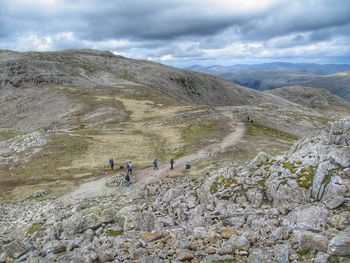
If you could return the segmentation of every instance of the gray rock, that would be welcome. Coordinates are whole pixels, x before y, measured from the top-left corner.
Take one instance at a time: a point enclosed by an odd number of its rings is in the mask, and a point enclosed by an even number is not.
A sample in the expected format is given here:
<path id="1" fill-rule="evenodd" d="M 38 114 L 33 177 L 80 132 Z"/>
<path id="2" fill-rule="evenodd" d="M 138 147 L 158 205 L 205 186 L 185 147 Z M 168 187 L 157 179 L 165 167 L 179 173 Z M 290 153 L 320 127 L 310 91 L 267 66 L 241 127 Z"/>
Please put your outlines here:
<path id="1" fill-rule="evenodd" d="M 259 152 L 257 156 L 251 161 L 250 162 L 248 165 L 248 167 L 252 168 L 256 168 L 258 166 L 262 165 L 264 163 L 268 162 L 271 158 L 272 157 L 268 154 L 264 152 Z"/>
<path id="2" fill-rule="evenodd" d="M 159 257 L 145 255 L 145 256 L 142 257 L 140 261 L 142 262 L 140 263 L 170 263 L 170 260 L 168 259 L 163 259 L 157 258 Z"/>
<path id="3" fill-rule="evenodd" d="M 118 211 L 114 203 L 109 203 L 105 204 L 101 204 L 98 206 L 85 209 L 77 212 L 67 219 L 63 219 L 62 226 L 63 230 L 68 234 L 72 235 L 78 233 L 80 233 L 90 228 L 97 228 L 104 223 L 115 221 L 117 219 L 117 215 L 116 211 Z"/>
<path id="4" fill-rule="evenodd" d="M 26 253 L 28 249 L 24 243 L 14 241 L 2 247 L 2 252 L 6 254 L 6 256 L 13 258 L 15 258 L 15 259 L 21 256 Z"/>
<path id="5" fill-rule="evenodd" d="M 99 251 L 97 252 L 97 256 L 98 262 L 112 262 L 114 259 L 117 253 L 117 251 L 111 250 L 102 250 L 104 251 Z"/>
<path id="6" fill-rule="evenodd" d="M 305 250 L 315 250 L 323 252 L 327 252 L 329 239 L 327 236 L 320 234 L 315 233 L 310 231 L 303 231 L 301 234 L 301 236 L 300 247 Z"/>
<path id="7" fill-rule="evenodd" d="M 331 209 L 335 209 L 337 208 L 344 203 L 346 199 L 342 196 L 334 196 L 330 198 L 329 197 L 326 201 L 325 199 L 324 202 L 327 208 Z"/>
<path id="8" fill-rule="evenodd" d="M 189 261 L 193 259 L 194 258 L 192 252 L 186 249 L 181 249 L 177 252 L 177 256 L 175 260 L 180 261 Z"/>
<path id="9" fill-rule="evenodd" d="M 263 199 L 264 195 L 259 189 L 253 188 L 251 188 L 246 191 L 246 195 L 248 199 L 248 201 L 254 205 L 256 207 L 260 207 Z"/>
<path id="10" fill-rule="evenodd" d="M 337 214 L 333 216 L 329 219 L 329 223 L 334 227 L 341 230 L 342 229 L 344 229 L 349 223 L 350 225 L 350 212 L 342 212 L 344 213 Z"/>
<path id="11" fill-rule="evenodd" d="M 94 237 L 94 231 L 91 229 L 87 229 L 84 233 L 83 235 L 84 239 L 89 241 L 92 242 Z"/>
<path id="12" fill-rule="evenodd" d="M 43 250 L 44 255 L 47 255 L 51 253 L 56 254 L 60 254 L 58 253 L 64 252 L 66 251 L 67 243 L 69 242 L 65 241 L 53 240 L 48 242 L 44 245 Z"/>
<path id="13" fill-rule="evenodd" d="M 338 235 L 331 239 L 329 243 L 328 248 L 327 254 L 331 255 L 342 256 L 350 256 L 350 226 L 348 226 L 348 227 L 341 231 Z"/>
<path id="14" fill-rule="evenodd" d="M 275 262 L 282 263 L 289 263 L 289 246 L 286 244 L 280 244 L 275 246 L 273 251 Z"/>
<path id="15" fill-rule="evenodd" d="M 79 242 L 74 240 L 71 240 L 70 242 L 69 240 L 66 248 L 67 251 L 71 251 L 74 250 L 74 249 L 79 247 Z"/>
<path id="16" fill-rule="evenodd" d="M 247 251 L 250 247 L 250 243 L 246 237 L 244 236 L 232 236 L 231 238 L 226 241 L 224 241 L 221 247 L 218 251 L 219 254 L 222 255 L 227 254 L 231 254 L 235 252 L 237 250 L 243 250 Z"/>
<path id="17" fill-rule="evenodd" d="M 51 190 L 47 188 L 44 189 L 43 189 L 36 191 L 33 195 L 33 196 L 38 198 L 39 197 L 44 197 L 50 194 L 51 192 Z"/>
<path id="18" fill-rule="evenodd" d="M 272 253 L 271 252 L 266 250 L 267 249 L 256 248 L 252 248 L 248 256 L 248 263 L 260 263 L 271 262 L 271 260 L 273 257 Z"/>
<path id="19" fill-rule="evenodd" d="M 179 191 L 172 188 L 168 190 L 164 195 L 162 199 L 162 202 L 165 203 L 170 203 L 173 199 L 179 195 Z"/>
<path id="20" fill-rule="evenodd" d="M 314 263 L 328 263 L 329 255 L 325 253 L 321 252 L 318 252 L 316 257 Z"/>
<path id="21" fill-rule="evenodd" d="M 308 206 L 303 206 L 299 207 L 288 214 L 287 218 L 282 223 L 287 227 L 292 229 L 297 228 L 305 230 L 313 230 L 318 231 L 323 230 L 327 222 L 327 218 L 329 213 L 328 210 L 322 207 L 313 205 L 312 206 L 306 205 Z"/>

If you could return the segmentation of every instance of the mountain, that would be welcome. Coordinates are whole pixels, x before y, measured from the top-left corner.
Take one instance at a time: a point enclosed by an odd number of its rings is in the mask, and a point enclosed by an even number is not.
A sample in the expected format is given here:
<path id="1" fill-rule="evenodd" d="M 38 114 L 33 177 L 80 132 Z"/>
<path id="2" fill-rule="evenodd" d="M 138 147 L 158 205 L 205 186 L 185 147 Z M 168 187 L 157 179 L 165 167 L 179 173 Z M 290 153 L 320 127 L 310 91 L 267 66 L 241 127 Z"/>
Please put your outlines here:
<path id="1" fill-rule="evenodd" d="M 3 86 L 24 87 L 33 87 L 41 84 L 50 85 L 62 85 L 86 88 L 109 87 L 117 90 L 120 85 L 133 86 L 142 86 L 146 88 L 155 90 L 175 99 L 197 104 L 220 105 L 237 105 L 256 104 L 268 102 L 279 103 L 273 96 L 249 90 L 238 85 L 226 82 L 220 79 L 202 74 L 177 69 L 149 61 L 129 59 L 121 56 L 116 56 L 111 53 L 91 50 L 75 50 L 60 52 L 44 52 L 40 53 L 34 52 L 23 53 L 4 51 L 0 52 L 0 75 L 2 79 Z"/>
<path id="2" fill-rule="evenodd" d="M 277 105 L 296 108 L 295 104 L 270 94 L 255 91 L 221 79 L 203 74 L 177 69 L 149 61 L 130 59 L 107 52 L 91 50 L 72 50 L 60 52 L 28 52 L 24 53 L 7 51 L 0 51 L 0 75 L 1 79 L 0 94 L 0 102 L 2 106 L 0 110 L 0 128 L 14 128 L 22 130 L 34 130 L 38 128 L 67 128 L 82 125 L 95 125 L 117 121 L 122 121 L 128 115 L 120 104 L 112 100 L 104 104 L 97 100 L 98 96 L 108 96 L 112 98 L 116 96 L 134 99 L 146 99 L 167 104 L 175 104 L 187 105 L 191 104 L 216 106 L 249 105 L 256 105 L 270 103 Z"/>
<path id="3" fill-rule="evenodd" d="M 267 92 L 299 104 L 321 110 L 328 109 L 332 107 L 343 107 L 350 112 L 350 102 L 344 100 L 339 97 L 332 94 L 328 91 L 324 89 L 318 88 L 298 86 L 292 86 L 286 87 L 278 88 L 266 91 Z"/>
<path id="4" fill-rule="evenodd" d="M 194 67 L 193 70 L 202 72 L 223 78 L 232 82 L 257 90 L 267 90 L 287 86 L 301 86 L 322 88 L 330 91 L 331 93 L 349 101 L 350 99 L 350 82 L 349 65 L 332 65 L 302 64 L 280 63 L 266 63 L 268 64 L 248 65 L 238 65 L 226 67 L 219 66 L 207 67 Z"/>
<path id="5" fill-rule="evenodd" d="M 311 73 L 320 75 L 324 75 L 337 73 L 346 71 L 350 71 L 350 65 L 346 64 L 326 64 L 304 63 L 298 63 L 276 62 L 271 63 L 254 64 L 250 65 L 240 64 L 229 66 L 221 66 L 217 65 L 211 66 L 206 66 L 194 65 L 187 68 L 191 70 L 203 72 L 214 75 L 218 74 L 229 73 L 248 70 L 251 71 L 259 71 L 263 70 L 270 71 L 294 71 L 298 72 Z"/>

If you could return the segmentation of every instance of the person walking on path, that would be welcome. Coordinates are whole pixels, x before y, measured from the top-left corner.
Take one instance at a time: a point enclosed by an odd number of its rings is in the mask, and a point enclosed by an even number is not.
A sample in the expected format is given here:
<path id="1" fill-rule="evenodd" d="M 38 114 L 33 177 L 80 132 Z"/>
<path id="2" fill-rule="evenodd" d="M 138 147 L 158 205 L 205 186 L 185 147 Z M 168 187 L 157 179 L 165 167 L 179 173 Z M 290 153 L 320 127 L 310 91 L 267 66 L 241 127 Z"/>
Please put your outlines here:
<path id="1" fill-rule="evenodd" d="M 131 174 L 132 176 L 132 165 L 130 161 L 128 161 L 126 165 L 127 171 L 127 175 Z"/>
<path id="2" fill-rule="evenodd" d="M 128 173 L 127 173 L 125 177 L 125 181 L 127 181 L 125 183 L 127 187 L 128 187 L 132 184 L 131 179 Z"/>
<path id="3" fill-rule="evenodd" d="M 174 162 L 175 164 L 173 157 L 170 161 L 170 166 L 171 164 L 170 170 L 174 170 L 174 166 L 173 168 Z"/>
<path id="4" fill-rule="evenodd" d="M 158 159 L 156 159 L 158 158 L 154 159 L 153 163 L 154 169 L 154 170 L 158 170 Z"/>
<path id="5" fill-rule="evenodd" d="M 110 158 L 109 163 L 112 171 L 114 168 L 114 160 L 112 159 L 111 160 Z"/>

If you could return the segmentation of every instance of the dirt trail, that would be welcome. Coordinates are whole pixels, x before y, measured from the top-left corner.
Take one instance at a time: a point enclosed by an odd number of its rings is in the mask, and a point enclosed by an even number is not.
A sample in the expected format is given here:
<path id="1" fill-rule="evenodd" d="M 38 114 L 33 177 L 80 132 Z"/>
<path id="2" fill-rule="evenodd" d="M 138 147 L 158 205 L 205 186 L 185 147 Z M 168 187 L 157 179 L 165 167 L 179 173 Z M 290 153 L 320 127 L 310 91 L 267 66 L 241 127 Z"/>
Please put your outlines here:
<path id="1" fill-rule="evenodd" d="M 179 174 L 185 170 L 185 164 L 188 162 L 196 162 L 202 160 L 204 160 L 212 155 L 220 152 L 238 143 L 243 139 L 245 132 L 245 123 L 236 123 L 234 118 L 229 111 L 222 110 L 221 114 L 231 119 L 231 132 L 226 136 L 225 136 L 221 142 L 212 144 L 205 147 L 194 153 L 175 160 L 174 170 L 170 172 L 170 164 L 168 163 L 161 165 L 158 170 L 153 170 L 153 167 L 133 171 L 136 174 L 137 182 L 128 187 L 106 187 L 105 183 L 110 176 L 106 176 L 100 179 L 84 183 L 74 190 L 63 197 L 66 201 L 75 202 L 89 198 L 106 196 L 120 194 L 126 194 L 131 197 L 137 194 L 141 188 L 150 183 L 172 174 Z"/>

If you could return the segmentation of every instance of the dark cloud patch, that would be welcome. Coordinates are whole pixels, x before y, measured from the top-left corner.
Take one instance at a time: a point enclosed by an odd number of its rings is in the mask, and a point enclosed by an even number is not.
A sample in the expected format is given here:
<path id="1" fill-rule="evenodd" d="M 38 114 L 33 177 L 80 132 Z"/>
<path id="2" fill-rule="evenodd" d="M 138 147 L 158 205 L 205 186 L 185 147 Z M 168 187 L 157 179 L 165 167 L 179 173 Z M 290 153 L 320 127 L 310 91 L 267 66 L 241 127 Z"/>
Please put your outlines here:
<path id="1" fill-rule="evenodd" d="M 325 42 L 332 46 L 329 50 L 340 50 L 344 56 L 348 55 L 346 45 L 350 46 L 350 0 L 268 0 L 264 1 L 212 0 L 127 0 L 76 0 L 0 0 L 0 48 L 19 50 L 37 49 L 52 50 L 71 48 L 93 48 L 109 50 L 135 57 L 162 59 L 212 59 L 217 54 L 217 59 L 233 57 L 243 58 L 247 56 L 276 57 L 300 56 L 305 52 L 305 56 L 323 55 Z M 314 45 L 319 51 L 307 46 Z M 275 53 L 270 53 L 273 48 Z"/>

